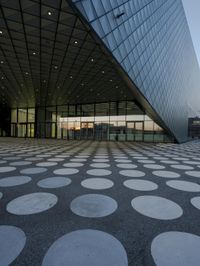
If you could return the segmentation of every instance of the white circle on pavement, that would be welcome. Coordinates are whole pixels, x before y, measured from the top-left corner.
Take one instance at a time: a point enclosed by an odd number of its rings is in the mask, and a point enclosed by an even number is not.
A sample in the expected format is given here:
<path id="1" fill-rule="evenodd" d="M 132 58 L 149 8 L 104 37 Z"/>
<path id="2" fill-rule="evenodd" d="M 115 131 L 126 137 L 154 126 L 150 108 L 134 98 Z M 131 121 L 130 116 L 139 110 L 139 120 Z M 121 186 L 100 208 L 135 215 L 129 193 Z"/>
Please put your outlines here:
<path id="1" fill-rule="evenodd" d="M 13 166 L 21 166 L 28 165 L 32 164 L 32 162 L 26 161 L 16 161 L 18 162 L 13 162 L 8 165 Z"/>
<path id="2" fill-rule="evenodd" d="M 190 200 L 190 201 L 193 206 L 199 210 L 200 210 L 200 196 L 198 196 L 193 198 Z"/>
<path id="3" fill-rule="evenodd" d="M 62 165 L 65 167 L 73 167 L 71 168 L 76 167 L 81 167 L 85 164 L 81 163 L 77 163 L 79 162 L 75 163 L 77 162 L 72 162 L 70 163 L 66 163 Z"/>
<path id="4" fill-rule="evenodd" d="M 189 192 L 200 192 L 200 185 L 196 183 L 186 181 L 178 180 L 170 180 L 172 181 L 167 181 L 166 183 L 169 187 L 179 190 Z"/>
<path id="5" fill-rule="evenodd" d="M 71 162 L 83 162 L 87 161 L 87 159 L 81 158 L 73 158 L 75 159 L 70 159 Z"/>
<path id="6" fill-rule="evenodd" d="M 86 188 L 97 190 L 107 189 L 113 187 L 114 183 L 111 180 L 103 178 L 90 178 L 83 180 L 81 183 L 82 186 Z"/>
<path id="7" fill-rule="evenodd" d="M 94 159 L 91 161 L 98 163 L 104 163 L 109 162 L 109 159 Z"/>
<path id="8" fill-rule="evenodd" d="M 14 226 L 0 225 L 0 238 L 1 242 L 0 247 L 0 265 L 5 266 L 9 265 L 16 259 L 23 249 L 25 245 L 26 241 L 26 237 L 23 231 L 19 228 Z"/>
<path id="9" fill-rule="evenodd" d="M 9 187 L 21 185 L 25 184 L 31 181 L 31 177 L 27 176 L 14 176 L 10 177 L 7 177 L 0 179 L 0 187 Z"/>
<path id="10" fill-rule="evenodd" d="M 32 157 L 24 159 L 27 161 L 28 161 L 35 162 L 33 161 L 38 161 L 42 160 L 42 158 Z"/>
<path id="11" fill-rule="evenodd" d="M 39 187 L 46 188 L 58 188 L 62 187 L 67 186 L 71 183 L 71 179 L 70 179 L 66 177 L 62 177 L 58 176 L 59 177 L 51 177 L 40 180 L 37 184 Z"/>
<path id="12" fill-rule="evenodd" d="M 191 165 L 200 165 L 200 161 L 183 161 L 183 163 Z"/>
<path id="13" fill-rule="evenodd" d="M 180 176 L 180 174 L 170 171 L 153 171 L 152 173 L 157 176 L 167 178 L 179 178 Z"/>
<path id="14" fill-rule="evenodd" d="M 170 220 L 178 218 L 183 214 L 182 208 L 179 205 L 172 201 L 162 197 L 155 196 L 151 196 L 145 195 L 147 196 L 140 196 L 133 199 L 131 203 L 132 207 L 141 214 L 155 219 L 166 220 Z"/>
<path id="15" fill-rule="evenodd" d="M 185 173 L 190 176 L 200 178 L 200 171 L 186 171 Z"/>
<path id="16" fill-rule="evenodd" d="M 70 207 L 73 213 L 75 213 L 75 214 L 83 217 L 94 218 L 104 217 L 109 215 L 113 213 L 117 208 L 118 206 L 116 201 L 110 197 L 106 196 L 107 195 L 93 194 L 85 194 L 87 195 L 83 195 L 76 198 L 71 202 Z"/>
<path id="17" fill-rule="evenodd" d="M 11 160 L 15 161 L 13 160 L 18 160 L 22 158 L 20 157 L 17 156 L 13 157 L 6 157 L 2 159 L 4 160 L 8 160 L 13 161 Z"/>
<path id="18" fill-rule="evenodd" d="M 54 174 L 63 175 L 70 175 L 75 174 L 79 172 L 79 170 L 74 168 L 62 168 L 60 169 L 54 170 L 53 174 L 54 172 Z"/>
<path id="19" fill-rule="evenodd" d="M 0 167 L 0 173 L 4 173 L 9 172 L 16 170 L 16 167 L 6 166 L 4 167 Z"/>
<path id="20" fill-rule="evenodd" d="M 162 160 L 159 162 L 166 164 L 178 164 L 179 162 L 171 160 Z"/>
<path id="21" fill-rule="evenodd" d="M 126 163 L 121 164 L 123 163 L 119 164 L 117 164 L 118 169 L 119 168 L 128 169 L 132 169 L 137 168 L 137 165 L 129 163 L 124 164 Z"/>
<path id="22" fill-rule="evenodd" d="M 174 164 L 176 165 L 169 165 L 173 168 L 183 170 L 192 170 L 195 169 L 191 166 L 187 165 L 183 165 L 177 164 L 178 165 Z"/>
<path id="23" fill-rule="evenodd" d="M 52 162 L 60 162 L 66 160 L 63 158 L 49 158 L 51 159 L 47 159 L 47 161 Z"/>
<path id="24" fill-rule="evenodd" d="M 27 168 L 20 171 L 21 174 L 37 174 L 46 172 L 48 170 L 46 168 L 42 168 L 36 167 L 34 168 Z"/>
<path id="25" fill-rule="evenodd" d="M 141 171 L 135 170 L 123 170 L 119 172 L 121 175 L 129 177 L 141 177 L 145 176 L 145 173 Z"/>
<path id="26" fill-rule="evenodd" d="M 153 239 L 151 246 L 151 253 L 155 263 L 158 266 L 199 266 L 200 256 L 200 237 L 196 235 L 183 232 L 173 231 L 165 232 L 160 234 Z"/>
<path id="27" fill-rule="evenodd" d="M 151 181 L 145 180 L 135 179 L 131 179 L 133 180 L 127 180 L 123 183 L 126 187 L 134 190 L 143 191 L 152 191 L 157 189 L 158 187 L 159 186 L 155 183 Z"/>
<path id="28" fill-rule="evenodd" d="M 156 162 L 152 160 L 138 160 L 139 163 L 148 164 L 154 164 Z"/>
<path id="29" fill-rule="evenodd" d="M 42 265 L 43 266 L 67 265 L 72 266 L 128 266 L 128 260 L 126 252 L 124 248 L 120 242 L 110 234 L 97 230 L 85 229 L 71 232 L 63 236 L 54 242 L 52 246 L 48 250 L 43 260 Z"/>
<path id="30" fill-rule="evenodd" d="M 58 200 L 57 196 L 53 194 L 47 193 L 37 192 L 39 193 L 33 193 L 21 196 L 13 200 L 8 203 L 6 208 L 9 213 L 17 215 L 26 215 L 39 213 L 47 210 L 51 208 L 56 204 Z"/>
<path id="31" fill-rule="evenodd" d="M 57 162 L 39 162 L 41 163 L 37 163 L 36 166 L 43 167 L 47 167 L 56 166 L 57 164 Z"/>
<path id="32" fill-rule="evenodd" d="M 8 162 L 5 160 L 0 160 L 0 164 L 3 164 Z"/>
<path id="33" fill-rule="evenodd" d="M 145 164 L 143 165 L 145 168 L 152 169 L 163 169 L 166 167 L 161 165 L 155 164 Z"/>
<path id="34" fill-rule="evenodd" d="M 95 176 L 104 176 L 111 175 L 112 172 L 110 170 L 100 169 L 90 169 L 92 170 L 88 170 L 87 173 L 87 174 Z"/>
<path id="35" fill-rule="evenodd" d="M 97 168 L 106 168 L 110 167 L 110 164 L 104 163 L 94 163 L 90 164 L 90 167 Z"/>
<path id="36" fill-rule="evenodd" d="M 132 161 L 131 160 L 121 159 L 116 159 L 115 162 L 122 163 L 131 163 Z"/>

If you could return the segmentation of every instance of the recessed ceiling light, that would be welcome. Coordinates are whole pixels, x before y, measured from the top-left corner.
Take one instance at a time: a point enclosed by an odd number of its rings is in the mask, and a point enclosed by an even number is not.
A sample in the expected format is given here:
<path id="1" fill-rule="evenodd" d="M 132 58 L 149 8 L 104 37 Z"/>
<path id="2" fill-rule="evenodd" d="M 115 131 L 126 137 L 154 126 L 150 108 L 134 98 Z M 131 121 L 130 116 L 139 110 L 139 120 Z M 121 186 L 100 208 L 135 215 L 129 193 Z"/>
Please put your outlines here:
<path id="1" fill-rule="evenodd" d="M 31 53 L 34 55 L 36 55 L 36 52 Z"/>
<path id="2" fill-rule="evenodd" d="M 0 34 L 4 34 L 3 33 L 0 29 Z"/>
<path id="3" fill-rule="evenodd" d="M 104 71 L 100 72 L 103 74 L 106 72 Z"/>
<path id="4" fill-rule="evenodd" d="M 52 14 L 52 12 L 50 11 L 48 11 L 48 15 L 51 16 Z"/>
<path id="5" fill-rule="evenodd" d="M 78 41 L 74 41 L 74 44 L 78 44 Z"/>
<path id="6" fill-rule="evenodd" d="M 1 64 L 5 63 L 3 62 L 5 61 L 1 61 Z"/>
<path id="7" fill-rule="evenodd" d="M 91 62 L 94 62 L 94 60 L 95 59 L 91 58 Z"/>
<path id="8" fill-rule="evenodd" d="M 70 79 L 74 78 L 72 77 L 74 76 L 70 76 Z"/>
<path id="9" fill-rule="evenodd" d="M 58 69 L 58 66 L 54 66 L 54 69 Z"/>
<path id="10" fill-rule="evenodd" d="M 26 72 L 24 73 L 27 75 L 30 73 Z"/>

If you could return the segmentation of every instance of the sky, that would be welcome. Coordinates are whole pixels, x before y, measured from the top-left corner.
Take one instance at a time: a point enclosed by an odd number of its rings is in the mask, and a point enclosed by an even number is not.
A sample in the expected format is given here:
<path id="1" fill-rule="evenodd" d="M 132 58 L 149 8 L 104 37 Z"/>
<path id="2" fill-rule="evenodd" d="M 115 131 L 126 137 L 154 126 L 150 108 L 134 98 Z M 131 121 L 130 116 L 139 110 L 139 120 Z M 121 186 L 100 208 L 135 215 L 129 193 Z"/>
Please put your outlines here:
<path id="1" fill-rule="evenodd" d="M 200 67 L 200 0 L 182 0 L 186 15 L 192 38 L 194 47 L 197 57 L 199 65 Z"/>

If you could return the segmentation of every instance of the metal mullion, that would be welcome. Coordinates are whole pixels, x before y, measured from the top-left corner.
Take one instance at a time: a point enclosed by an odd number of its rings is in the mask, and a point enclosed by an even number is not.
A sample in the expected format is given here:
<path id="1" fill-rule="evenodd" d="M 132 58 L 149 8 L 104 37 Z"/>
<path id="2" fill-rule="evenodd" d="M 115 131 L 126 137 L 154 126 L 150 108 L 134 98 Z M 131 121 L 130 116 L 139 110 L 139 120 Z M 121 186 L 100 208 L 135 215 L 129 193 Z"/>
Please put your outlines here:
<path id="1" fill-rule="evenodd" d="M 69 43 L 68 41 L 67 45 L 64 56 L 63 55 L 63 59 L 60 65 L 60 69 L 62 69 L 65 59 L 67 55 L 68 49 L 69 51 L 70 42 L 71 38 L 72 38 L 75 27 L 77 20 L 78 19 L 76 19 L 73 26 L 71 33 L 69 37 Z M 60 77 L 60 74 L 58 74 L 58 79 L 57 77 L 56 86 Z M 57 93 L 58 94 L 59 94 L 58 91 L 60 90 L 56 91 Z M 64 81 L 63 85 L 64 85 L 65 81 Z M 67 74 L 68 76 L 69 71 Z M 62 71 L 58 72 L 61 73 L 61 72 Z M 62 87 L 63 87 L 63 86 L 59 86 Z"/>
<path id="2" fill-rule="evenodd" d="M 62 0 L 60 0 L 60 6 L 58 14 L 57 21 L 56 29 L 54 37 L 54 42 L 52 52 L 51 62 L 50 65 L 50 69 L 48 77 L 48 81 L 47 86 L 46 95 L 45 99 L 46 98 L 45 104 L 47 104 L 48 95 L 49 87 L 49 82 L 51 77 L 52 67 L 53 67 L 52 64 L 54 56 L 54 53 L 56 41 L 57 32 L 59 23 L 60 15 L 61 10 Z"/>
<path id="3" fill-rule="evenodd" d="M 9 27 L 8 26 L 7 22 L 5 18 L 4 12 L 2 6 L 0 6 L 0 7 L 3 17 L 8 33 L 12 46 L 14 52 L 19 66 L 21 73 L 23 73 L 21 67 L 20 62 L 19 64 L 19 59 L 16 51 L 15 48 L 12 38 Z M 18 84 L 18 81 L 14 74 L 14 73 L 11 67 L 10 66 L 10 64 L 8 63 L 11 70 L 11 71 L 17 82 Z M 22 78 L 25 84 L 26 84 L 26 82 L 23 75 L 22 74 Z M 19 86 L 20 88 L 22 87 L 20 86 Z"/>
<path id="4" fill-rule="evenodd" d="M 31 79 L 34 92 L 35 95 L 34 85 L 32 77 L 32 73 L 31 62 L 29 54 L 28 45 L 26 33 L 25 28 L 23 13 L 21 4 L 21 0 L 19 0 L 20 12 L 22 21 L 24 36 L 25 41 L 26 45 L 26 49 L 28 58 L 28 62 L 31 74 L 30 77 Z M 31 96 L 32 98 L 32 94 L 31 92 Z"/>

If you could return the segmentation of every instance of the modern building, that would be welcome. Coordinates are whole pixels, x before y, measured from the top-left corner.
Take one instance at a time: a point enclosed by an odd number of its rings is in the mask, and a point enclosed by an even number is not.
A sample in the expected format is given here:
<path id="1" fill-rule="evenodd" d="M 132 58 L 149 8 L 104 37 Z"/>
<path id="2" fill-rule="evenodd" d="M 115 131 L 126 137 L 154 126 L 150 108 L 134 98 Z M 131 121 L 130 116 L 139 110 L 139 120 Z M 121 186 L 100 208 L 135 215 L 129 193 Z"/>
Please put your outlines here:
<path id="1" fill-rule="evenodd" d="M 200 118 L 198 117 L 194 117 L 196 118 L 189 118 L 188 125 L 188 132 L 189 137 L 194 138 L 200 138 Z"/>
<path id="2" fill-rule="evenodd" d="M 70 139 L 84 139 L 161 142 L 175 141 L 180 142 L 186 141 L 188 136 L 188 117 L 197 113 L 200 99 L 200 72 L 181 0 L 49 0 L 2 0 L 0 8 L 1 15 L 0 25 L 0 134 L 17 137 L 32 137 Z"/>

